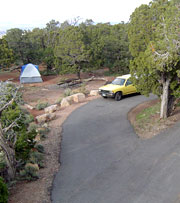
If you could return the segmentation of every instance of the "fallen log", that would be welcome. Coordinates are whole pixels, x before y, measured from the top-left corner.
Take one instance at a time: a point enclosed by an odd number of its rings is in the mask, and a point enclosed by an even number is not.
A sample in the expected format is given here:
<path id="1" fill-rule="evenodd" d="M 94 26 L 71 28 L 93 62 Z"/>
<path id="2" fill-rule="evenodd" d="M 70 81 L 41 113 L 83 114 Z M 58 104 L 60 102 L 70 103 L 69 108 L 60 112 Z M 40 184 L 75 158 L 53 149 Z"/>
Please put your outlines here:
<path id="1" fill-rule="evenodd" d="M 58 85 L 60 85 L 68 83 L 79 80 L 80 79 L 74 78 L 70 79 L 67 79 L 62 81 L 57 84 Z"/>
<path id="2" fill-rule="evenodd" d="M 61 82 L 56 85 L 58 85 L 64 88 L 72 86 L 75 86 L 85 82 L 95 81 L 95 80 L 99 81 L 103 81 L 108 82 L 108 80 L 104 78 L 95 78 L 93 75 L 91 78 L 83 79 L 78 79 L 72 78 L 74 79 L 68 79 Z"/>
<path id="3" fill-rule="evenodd" d="M 108 80 L 104 78 L 93 78 L 93 80 L 106 81 L 107 83 Z"/>

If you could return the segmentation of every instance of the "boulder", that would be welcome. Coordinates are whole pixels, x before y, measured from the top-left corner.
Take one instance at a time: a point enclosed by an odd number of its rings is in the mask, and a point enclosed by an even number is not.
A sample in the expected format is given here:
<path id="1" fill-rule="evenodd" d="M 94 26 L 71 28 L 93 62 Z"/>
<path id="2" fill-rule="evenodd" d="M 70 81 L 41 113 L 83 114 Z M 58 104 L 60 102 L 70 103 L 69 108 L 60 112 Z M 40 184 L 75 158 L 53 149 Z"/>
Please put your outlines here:
<path id="1" fill-rule="evenodd" d="M 63 98 L 61 102 L 61 107 L 64 108 L 62 107 L 67 107 L 71 105 L 73 100 L 72 96 L 68 96 L 68 97 Z"/>
<path id="2" fill-rule="evenodd" d="M 90 92 L 90 96 L 98 96 L 99 94 L 98 90 L 91 90 Z"/>
<path id="3" fill-rule="evenodd" d="M 58 110 L 58 105 L 54 104 L 56 105 L 52 105 L 48 107 L 47 107 L 44 109 L 45 113 L 52 113 Z"/>
<path id="4" fill-rule="evenodd" d="M 84 101 L 85 97 L 85 94 L 81 93 L 76 93 L 78 94 L 74 94 L 72 95 L 73 101 L 77 103 L 80 102 Z"/>
<path id="5" fill-rule="evenodd" d="M 52 113 L 48 114 L 48 119 L 49 121 L 55 119 L 56 118 L 56 114 L 55 113 Z"/>
<path id="6" fill-rule="evenodd" d="M 25 104 L 24 106 L 29 109 L 32 110 L 34 109 L 34 107 L 28 104 Z"/>
<path id="7" fill-rule="evenodd" d="M 36 116 L 36 119 L 38 123 L 43 123 L 47 121 L 48 119 L 48 114 L 47 113 L 45 114 L 41 114 L 43 115 Z"/>
<path id="8" fill-rule="evenodd" d="M 44 123 L 48 121 L 53 120 L 56 116 L 56 114 L 54 113 L 45 113 L 47 114 L 43 114 L 41 115 L 36 117 L 37 122 L 40 123 Z"/>

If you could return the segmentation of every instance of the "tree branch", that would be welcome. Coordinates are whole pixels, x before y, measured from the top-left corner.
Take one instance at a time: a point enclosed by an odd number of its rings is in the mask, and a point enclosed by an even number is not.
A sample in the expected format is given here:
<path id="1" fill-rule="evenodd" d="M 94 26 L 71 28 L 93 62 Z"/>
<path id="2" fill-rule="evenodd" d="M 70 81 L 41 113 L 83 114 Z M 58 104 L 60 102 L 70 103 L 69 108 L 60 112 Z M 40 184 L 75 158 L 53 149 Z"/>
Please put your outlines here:
<path id="1" fill-rule="evenodd" d="M 15 99 L 18 91 L 19 89 L 18 87 L 13 95 L 13 98 L 7 103 L 2 107 L 0 109 L 0 113 L 14 102 Z"/>
<path id="2" fill-rule="evenodd" d="M 15 126 L 18 126 L 19 127 L 16 122 L 19 120 L 20 120 L 21 116 L 21 113 L 20 116 L 18 118 L 17 117 L 13 123 L 12 123 L 7 127 L 3 129 L 2 128 L 3 133 L 5 133 L 9 130 Z"/>

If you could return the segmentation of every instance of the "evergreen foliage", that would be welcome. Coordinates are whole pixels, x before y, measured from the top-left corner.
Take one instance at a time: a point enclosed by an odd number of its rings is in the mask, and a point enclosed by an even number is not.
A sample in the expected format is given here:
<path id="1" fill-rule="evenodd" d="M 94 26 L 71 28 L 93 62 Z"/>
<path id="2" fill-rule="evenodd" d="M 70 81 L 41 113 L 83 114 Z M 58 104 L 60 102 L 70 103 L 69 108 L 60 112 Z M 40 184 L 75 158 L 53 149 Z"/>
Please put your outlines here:
<path id="1" fill-rule="evenodd" d="M 4 182 L 2 177 L 0 177 L 0 203 L 7 203 L 8 201 L 8 190 L 6 184 Z"/>
<path id="2" fill-rule="evenodd" d="M 4 39 L 0 39 L 0 69 L 1 67 L 3 68 L 8 67 L 12 64 L 14 60 L 13 56 L 13 52 L 12 49 L 9 48 L 8 45 L 7 41 Z"/>
<path id="3" fill-rule="evenodd" d="M 86 45 L 84 41 L 84 36 L 80 28 L 72 26 L 62 30 L 60 30 L 57 42 L 56 44 L 55 53 L 56 58 L 60 59 L 61 64 L 61 68 L 60 71 L 64 73 L 71 72 L 77 73 L 78 78 L 80 78 L 80 72 L 86 68 L 86 65 L 89 61 L 89 52 Z M 59 66 L 59 63 L 55 65 Z"/>
<path id="4" fill-rule="evenodd" d="M 61 73 L 76 73 L 80 78 L 80 72 L 89 70 L 89 71 L 101 68 L 102 67 L 109 67 L 111 72 L 117 72 L 120 74 L 129 72 L 129 60 L 132 58 L 128 48 L 129 44 L 127 36 L 127 30 L 128 24 L 122 22 L 116 25 L 112 25 L 109 23 L 100 23 L 95 25 L 93 21 L 89 19 L 82 23 L 78 24 L 79 19 L 75 19 L 71 23 L 67 21 L 61 24 L 57 21 L 53 20 L 46 24 L 46 27 L 42 29 L 38 28 L 34 28 L 32 31 L 28 30 L 22 30 L 18 28 L 9 29 L 4 39 L 8 42 L 9 53 L 13 52 L 16 64 L 21 65 L 21 64 L 32 63 L 36 64 L 41 63 L 45 64 L 47 68 L 47 73 L 55 67 Z"/>
<path id="5" fill-rule="evenodd" d="M 180 9 L 179 2 L 174 0 L 169 1 L 167 0 L 154 0 L 148 5 L 142 5 L 134 11 L 131 17 L 129 27 L 129 33 L 130 49 L 131 53 L 134 58 L 131 62 L 130 66 L 131 72 L 133 76 L 133 81 L 137 87 L 140 92 L 147 95 L 152 92 L 161 97 L 162 102 L 161 105 L 161 118 L 165 118 L 170 115 L 173 105 L 174 100 L 174 96 L 179 96 L 179 78 L 178 74 L 180 70 L 180 34 L 180 26 L 179 28 L 180 20 Z"/>
<path id="6" fill-rule="evenodd" d="M 16 173 L 16 169 L 20 164 L 24 164 L 30 157 L 30 153 L 35 144 L 34 138 L 37 134 L 35 130 L 29 130 L 29 122 L 31 122 L 31 119 L 26 120 L 27 116 L 27 112 L 20 108 L 20 104 L 24 102 L 22 102 L 21 94 L 19 94 L 17 88 L 14 84 L 6 82 L 5 83 L 1 82 L 0 85 L 0 107 L 1 111 L 0 116 L 0 142 L 1 150 L 5 158 L 8 172 L 9 179 L 14 179 Z M 17 165 L 17 159 L 19 164 Z"/>
<path id="7" fill-rule="evenodd" d="M 1 113 L 0 120 L 2 127 L 3 128 L 7 128 L 5 127 L 12 125 L 10 124 L 18 118 L 21 118 L 15 123 L 17 124 L 10 129 L 10 130 L 5 133 L 5 136 L 8 141 L 14 144 L 15 140 L 16 139 L 15 149 L 16 158 L 22 160 L 20 159 L 24 160 L 28 159 L 30 151 L 34 146 L 35 144 L 34 139 L 36 135 L 36 132 L 34 131 L 27 131 L 27 129 L 29 125 L 30 124 L 26 122 L 27 115 L 27 111 L 26 113 L 22 110 L 18 104 L 20 102 L 21 98 L 20 96 L 17 101 L 15 101 L 7 108 Z M 12 92 L 13 86 L 11 85 L 9 85 L 9 91 L 11 90 Z M 7 102 L 10 98 L 10 94 L 7 93 Z M 14 137 L 14 134 L 17 134 L 16 138 Z M 29 122 L 31 121 L 30 119 Z"/>

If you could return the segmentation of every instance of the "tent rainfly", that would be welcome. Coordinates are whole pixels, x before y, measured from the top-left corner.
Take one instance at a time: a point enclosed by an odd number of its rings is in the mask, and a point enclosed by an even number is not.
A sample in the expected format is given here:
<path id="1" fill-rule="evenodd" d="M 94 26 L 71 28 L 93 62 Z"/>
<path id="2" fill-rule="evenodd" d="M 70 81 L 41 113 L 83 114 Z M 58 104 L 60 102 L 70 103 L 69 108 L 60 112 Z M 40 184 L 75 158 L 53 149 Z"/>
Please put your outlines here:
<path id="1" fill-rule="evenodd" d="M 20 83 L 38 83 L 43 82 L 41 76 L 39 72 L 39 69 L 37 65 L 29 64 L 25 65 L 24 64 L 21 68 Z"/>

